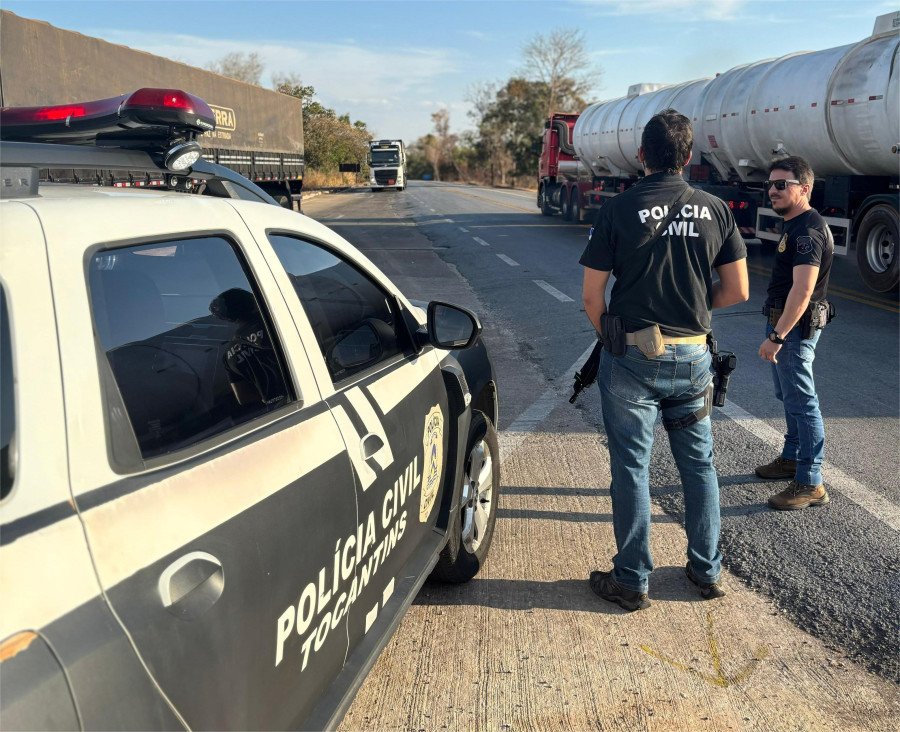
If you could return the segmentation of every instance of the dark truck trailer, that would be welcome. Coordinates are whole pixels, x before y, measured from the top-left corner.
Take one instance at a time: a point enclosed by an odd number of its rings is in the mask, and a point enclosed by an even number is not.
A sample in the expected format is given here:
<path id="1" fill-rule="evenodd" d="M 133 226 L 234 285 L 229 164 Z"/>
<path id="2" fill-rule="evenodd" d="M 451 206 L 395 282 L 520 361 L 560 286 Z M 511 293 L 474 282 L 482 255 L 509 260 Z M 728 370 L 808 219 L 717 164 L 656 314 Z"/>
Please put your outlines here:
<path id="1" fill-rule="evenodd" d="M 62 104 L 114 97 L 146 87 L 178 88 L 205 99 L 216 116 L 216 130 L 199 137 L 205 159 L 226 166 L 254 182 L 287 208 L 296 200 L 298 211 L 304 171 L 302 104 L 300 99 L 137 50 L 55 27 L 45 22 L 22 18 L 8 11 L 0 11 L 0 107 L 23 107 Z"/>

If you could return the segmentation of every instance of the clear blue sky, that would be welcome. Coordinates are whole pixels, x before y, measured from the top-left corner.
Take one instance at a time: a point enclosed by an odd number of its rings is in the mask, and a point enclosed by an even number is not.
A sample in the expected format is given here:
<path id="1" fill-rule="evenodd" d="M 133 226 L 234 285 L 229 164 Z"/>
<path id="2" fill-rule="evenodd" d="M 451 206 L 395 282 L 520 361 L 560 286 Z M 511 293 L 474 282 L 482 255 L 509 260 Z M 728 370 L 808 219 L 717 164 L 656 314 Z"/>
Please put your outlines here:
<path id="1" fill-rule="evenodd" d="M 233 0 L 193 1 L 187 0 L 31 1 L 3 0 L 1 8 L 45 22 L 203 67 L 232 51 L 257 52 L 266 64 L 262 82 L 269 87 L 272 73 L 295 73 L 314 88 L 323 104 L 365 122 L 378 137 L 401 137 L 409 142 L 431 130 L 431 113 L 444 106 L 450 111 L 451 132 L 460 132 L 471 127 L 466 96 L 473 83 L 504 82 L 522 66 L 522 45 L 537 35 L 559 27 L 584 29 L 593 61 L 605 73 L 590 101 L 623 96 L 632 83 L 674 83 L 713 75 L 740 64 L 803 50 L 816 50 L 853 43 L 871 34 L 875 16 L 900 9 L 898 2 L 890 0 L 554 0 L 540 2 L 529 0 L 264 0 L 256 3 Z"/>

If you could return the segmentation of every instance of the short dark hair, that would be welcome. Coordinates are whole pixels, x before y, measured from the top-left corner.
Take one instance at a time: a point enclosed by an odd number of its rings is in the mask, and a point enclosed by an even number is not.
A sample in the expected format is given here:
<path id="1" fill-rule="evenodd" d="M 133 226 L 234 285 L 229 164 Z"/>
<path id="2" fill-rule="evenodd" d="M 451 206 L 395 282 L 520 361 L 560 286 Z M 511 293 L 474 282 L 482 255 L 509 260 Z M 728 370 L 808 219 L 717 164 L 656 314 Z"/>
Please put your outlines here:
<path id="1" fill-rule="evenodd" d="M 814 182 L 814 172 L 810 165 L 804 158 L 797 156 L 789 156 L 787 157 L 774 159 L 770 162 L 768 170 L 769 175 L 774 170 L 782 170 L 791 173 L 801 184 L 810 186 L 810 193 Z"/>
<path id="2" fill-rule="evenodd" d="M 692 126 L 689 118 L 671 108 L 659 112 L 650 119 L 644 128 L 641 139 L 645 165 L 649 170 L 680 173 L 689 158 L 693 142 Z"/>

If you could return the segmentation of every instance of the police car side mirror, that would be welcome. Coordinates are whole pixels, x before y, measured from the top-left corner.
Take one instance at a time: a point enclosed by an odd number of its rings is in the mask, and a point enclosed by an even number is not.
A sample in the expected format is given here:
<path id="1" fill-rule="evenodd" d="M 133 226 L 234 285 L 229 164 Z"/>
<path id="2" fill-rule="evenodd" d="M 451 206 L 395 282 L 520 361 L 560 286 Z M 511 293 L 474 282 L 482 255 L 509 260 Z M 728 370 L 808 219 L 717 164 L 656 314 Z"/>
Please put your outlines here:
<path id="1" fill-rule="evenodd" d="M 428 304 L 427 315 L 427 330 L 428 342 L 436 347 L 444 349 L 462 349 L 471 346 L 482 330 L 482 326 L 476 315 L 467 309 L 447 303 L 437 301 L 433 301 Z"/>

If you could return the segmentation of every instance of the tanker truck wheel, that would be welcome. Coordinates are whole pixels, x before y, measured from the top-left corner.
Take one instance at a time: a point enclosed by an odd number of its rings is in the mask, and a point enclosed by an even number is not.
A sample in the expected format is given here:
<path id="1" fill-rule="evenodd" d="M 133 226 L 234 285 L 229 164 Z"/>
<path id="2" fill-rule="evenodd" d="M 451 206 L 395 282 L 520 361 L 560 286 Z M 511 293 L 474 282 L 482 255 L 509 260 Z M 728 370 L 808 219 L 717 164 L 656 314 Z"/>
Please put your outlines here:
<path id="1" fill-rule="evenodd" d="M 537 201 L 539 209 L 544 216 L 553 216 L 554 211 L 549 203 L 549 198 L 545 186 L 541 185 L 539 188 Z"/>
<path id="2" fill-rule="evenodd" d="M 900 263 L 898 247 L 900 243 L 900 215 L 897 210 L 887 205 L 877 205 L 866 213 L 857 233 L 856 240 L 857 262 L 860 274 L 866 285 L 877 292 L 889 292 L 897 289 L 900 278 Z"/>
<path id="3" fill-rule="evenodd" d="M 577 188 L 572 188 L 569 209 L 569 220 L 576 224 L 581 223 L 581 217 L 580 194 Z"/>
<path id="4" fill-rule="evenodd" d="M 563 219 L 567 221 L 570 219 L 570 199 L 567 191 L 564 189 L 560 191 L 560 212 Z"/>

